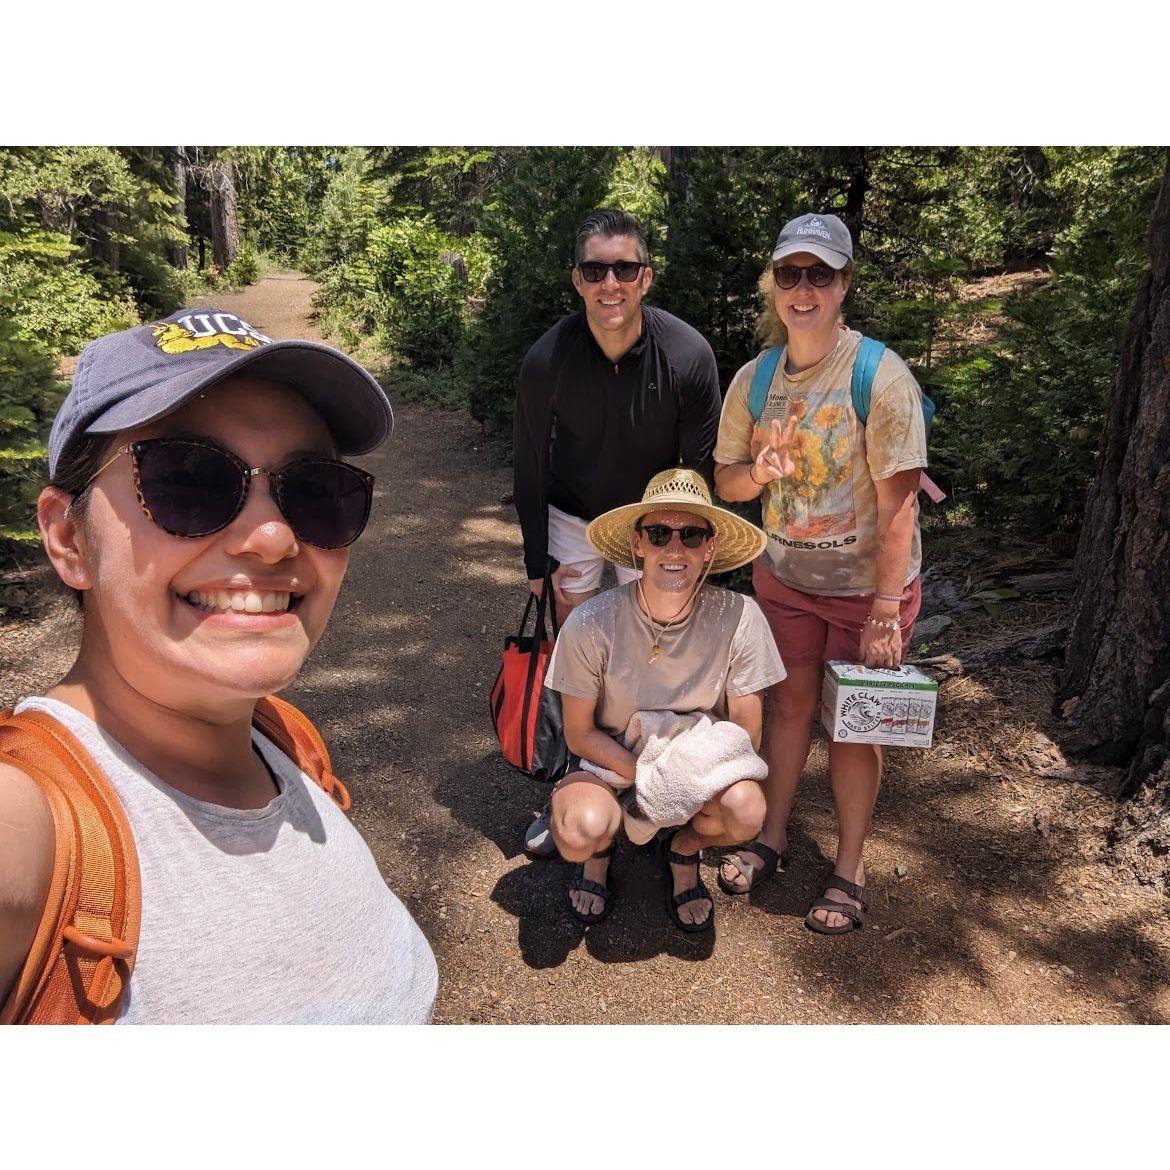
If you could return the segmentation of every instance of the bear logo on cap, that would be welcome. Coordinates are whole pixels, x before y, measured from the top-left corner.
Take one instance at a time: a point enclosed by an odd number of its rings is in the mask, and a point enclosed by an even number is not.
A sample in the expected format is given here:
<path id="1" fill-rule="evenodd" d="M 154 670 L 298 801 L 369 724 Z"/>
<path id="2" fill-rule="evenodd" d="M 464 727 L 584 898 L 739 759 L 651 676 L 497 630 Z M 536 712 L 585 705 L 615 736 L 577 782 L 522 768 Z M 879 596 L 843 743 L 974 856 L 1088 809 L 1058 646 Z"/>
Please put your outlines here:
<path id="1" fill-rule="evenodd" d="M 167 354 L 179 354 L 208 349 L 218 345 L 237 350 L 252 350 L 271 341 L 234 314 L 222 313 L 187 314 L 176 322 L 161 322 L 151 327 L 155 345 Z"/>

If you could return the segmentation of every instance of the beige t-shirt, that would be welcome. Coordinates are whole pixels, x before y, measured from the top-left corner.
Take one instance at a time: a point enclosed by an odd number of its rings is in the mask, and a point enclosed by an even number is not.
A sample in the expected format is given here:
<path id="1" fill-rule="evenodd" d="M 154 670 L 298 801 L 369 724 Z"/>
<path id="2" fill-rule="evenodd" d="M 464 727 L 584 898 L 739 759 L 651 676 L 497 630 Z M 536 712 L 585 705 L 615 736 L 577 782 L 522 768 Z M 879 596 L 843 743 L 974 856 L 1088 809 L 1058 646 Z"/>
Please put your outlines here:
<path id="1" fill-rule="evenodd" d="M 805 593 L 834 596 L 870 593 L 874 590 L 877 543 L 875 482 L 900 471 L 927 466 L 926 436 L 920 388 L 906 364 L 887 347 L 873 381 L 868 420 L 864 426 L 853 411 L 850 384 L 854 359 L 862 334 L 846 329 L 834 351 L 814 367 L 793 376 L 779 362 L 759 424 L 754 428 L 748 405 L 751 383 L 759 355 L 737 371 L 725 397 L 714 458 L 724 465 L 750 462 L 767 440 L 771 419 L 785 423 L 791 410 L 799 418 L 792 450 L 797 472 L 776 482 L 764 494 L 763 525 L 769 537 L 764 559 L 779 580 Z M 915 500 L 915 525 L 905 585 L 920 573 L 921 549 Z"/>
<path id="2" fill-rule="evenodd" d="M 638 605 L 635 582 L 602 592 L 574 610 L 559 633 L 545 678 L 547 686 L 562 693 L 597 701 L 595 720 L 599 728 L 620 738 L 634 713 L 641 710 L 666 710 L 678 713 L 702 712 L 717 720 L 727 718 L 727 698 L 759 692 L 784 679 L 787 675 L 765 616 L 753 598 L 705 584 L 688 618 L 660 636 L 658 656 L 651 652 L 656 633 Z"/>

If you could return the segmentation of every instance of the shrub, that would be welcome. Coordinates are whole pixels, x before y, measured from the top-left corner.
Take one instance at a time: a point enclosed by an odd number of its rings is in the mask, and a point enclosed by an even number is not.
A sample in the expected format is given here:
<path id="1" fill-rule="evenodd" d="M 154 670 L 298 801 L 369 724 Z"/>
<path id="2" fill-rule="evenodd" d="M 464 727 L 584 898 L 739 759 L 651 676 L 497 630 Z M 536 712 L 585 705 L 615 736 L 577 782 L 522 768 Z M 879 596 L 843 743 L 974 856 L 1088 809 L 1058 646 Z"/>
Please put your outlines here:
<path id="1" fill-rule="evenodd" d="M 35 500 L 44 476 L 45 436 L 64 387 L 55 376 L 52 361 L 44 351 L 18 331 L 16 307 L 11 296 L 0 294 L 0 536 L 12 539 L 35 539 Z"/>
<path id="2" fill-rule="evenodd" d="M 255 283 L 259 275 L 260 268 L 258 255 L 254 246 L 250 240 L 245 239 L 241 243 L 233 259 L 224 272 L 224 280 L 228 285 L 237 287 L 249 285 Z"/>
<path id="3" fill-rule="evenodd" d="M 417 219 L 401 218 L 372 231 L 367 256 L 378 296 L 378 324 L 388 348 L 415 366 L 428 370 L 451 362 L 468 317 L 470 299 L 481 296 L 488 271 L 488 258 L 478 236 L 459 238 L 439 230 L 428 215 Z"/>
<path id="4" fill-rule="evenodd" d="M 60 234 L 44 231 L 20 234 L 0 232 L 0 295 L 5 296 L 15 327 L 15 336 L 49 355 L 78 353 L 93 337 L 138 323 L 138 313 L 129 297 L 108 297 L 94 275 L 75 261 L 80 249 Z"/>

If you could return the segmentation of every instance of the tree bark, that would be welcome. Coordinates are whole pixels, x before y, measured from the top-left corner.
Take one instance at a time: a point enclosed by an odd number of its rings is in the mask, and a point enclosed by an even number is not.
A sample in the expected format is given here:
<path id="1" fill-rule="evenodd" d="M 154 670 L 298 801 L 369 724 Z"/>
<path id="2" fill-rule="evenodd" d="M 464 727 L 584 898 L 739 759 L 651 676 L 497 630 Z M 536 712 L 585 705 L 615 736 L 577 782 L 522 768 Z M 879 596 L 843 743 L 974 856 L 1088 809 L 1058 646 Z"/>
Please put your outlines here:
<path id="1" fill-rule="evenodd" d="M 686 203 L 689 185 L 686 167 L 689 159 L 698 148 L 692 147 L 664 147 L 665 161 L 672 201 L 680 206 Z"/>
<path id="2" fill-rule="evenodd" d="M 1170 170 L 1168 166 L 1154 208 L 1147 241 L 1151 264 L 1139 290 L 1112 391 L 1095 481 L 1089 495 L 1077 555 L 1077 582 L 1070 638 L 1057 703 L 1066 720 L 1072 748 L 1098 762 L 1128 765 L 1110 845 L 1117 861 L 1132 868 L 1138 877 L 1170 893 Z"/>
<path id="3" fill-rule="evenodd" d="M 864 146 L 849 150 L 849 176 L 846 191 L 846 201 L 841 216 L 852 236 L 855 252 L 858 250 L 863 232 L 863 213 L 870 182 L 870 150 Z"/>
<path id="4" fill-rule="evenodd" d="M 210 183 L 213 262 L 222 270 L 227 269 L 239 249 L 239 233 L 237 217 L 237 200 L 234 179 L 234 168 L 232 162 L 218 159 L 211 166 Z"/>
<path id="5" fill-rule="evenodd" d="M 187 164 L 185 148 L 177 146 L 174 165 L 175 215 L 185 230 L 187 226 L 186 207 L 187 175 Z M 169 263 L 177 269 L 186 269 L 188 265 L 187 244 L 174 243 L 167 246 L 167 255 Z"/>

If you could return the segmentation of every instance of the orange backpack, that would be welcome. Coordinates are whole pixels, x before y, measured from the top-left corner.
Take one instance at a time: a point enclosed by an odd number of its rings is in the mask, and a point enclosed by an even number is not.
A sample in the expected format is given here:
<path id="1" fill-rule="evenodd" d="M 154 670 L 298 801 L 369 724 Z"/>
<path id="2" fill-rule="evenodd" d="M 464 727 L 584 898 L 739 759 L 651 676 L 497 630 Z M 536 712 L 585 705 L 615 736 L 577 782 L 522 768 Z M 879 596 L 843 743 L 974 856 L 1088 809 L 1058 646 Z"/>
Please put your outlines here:
<path id="1" fill-rule="evenodd" d="M 35 710 L 15 714 L 11 710 L 0 712 L 0 759 L 22 770 L 39 785 L 49 804 L 55 824 L 54 864 L 49 893 L 29 954 L 0 1013 L 0 1023 L 74 1024 L 113 1023 L 133 969 L 140 925 L 141 895 L 138 859 L 128 820 L 111 786 L 75 736 L 55 719 Z M 292 705 L 271 695 L 257 703 L 252 724 L 287 755 L 345 811 L 351 806 L 349 792 L 333 773 L 327 748 L 310 720 Z"/>

